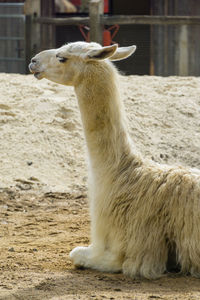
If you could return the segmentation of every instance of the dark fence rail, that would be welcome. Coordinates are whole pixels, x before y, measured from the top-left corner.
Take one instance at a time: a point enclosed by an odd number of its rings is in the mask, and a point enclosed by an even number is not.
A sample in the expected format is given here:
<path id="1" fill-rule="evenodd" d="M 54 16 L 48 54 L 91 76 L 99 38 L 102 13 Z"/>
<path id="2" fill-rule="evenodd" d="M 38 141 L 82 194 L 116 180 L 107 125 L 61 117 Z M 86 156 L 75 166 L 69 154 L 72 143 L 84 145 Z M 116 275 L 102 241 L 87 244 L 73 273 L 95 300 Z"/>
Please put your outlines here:
<path id="1" fill-rule="evenodd" d="M 120 24 L 118 25 L 126 24 L 130 24 L 151 25 L 200 25 L 200 17 L 198 16 L 156 16 L 142 15 L 144 16 L 136 15 L 137 16 L 131 15 L 132 16 L 126 15 L 114 15 L 112 16 L 106 16 L 102 17 L 102 23 L 105 25 Z"/>
<path id="2" fill-rule="evenodd" d="M 112 16 L 101 16 L 100 20 L 102 25 L 109 25 L 116 24 L 123 25 L 121 24 L 127 25 L 131 24 L 150 25 L 200 25 L 200 16 L 153 16 L 145 15 L 141 16 L 137 15 L 138 16 L 130 15 L 132 16 L 126 15 L 114 15 Z M 59 26 L 68 25 L 76 25 L 81 24 L 88 25 L 90 22 L 90 17 L 70 17 L 64 18 L 44 17 L 37 17 L 33 20 L 41 24 L 50 24 Z"/>
<path id="3" fill-rule="evenodd" d="M 88 25 L 90 21 L 90 18 L 88 17 L 74 17 L 62 18 L 44 17 L 38 17 L 34 18 L 34 21 L 40 24 L 55 25 L 59 26 L 70 25 L 80 25 L 78 24 Z"/>

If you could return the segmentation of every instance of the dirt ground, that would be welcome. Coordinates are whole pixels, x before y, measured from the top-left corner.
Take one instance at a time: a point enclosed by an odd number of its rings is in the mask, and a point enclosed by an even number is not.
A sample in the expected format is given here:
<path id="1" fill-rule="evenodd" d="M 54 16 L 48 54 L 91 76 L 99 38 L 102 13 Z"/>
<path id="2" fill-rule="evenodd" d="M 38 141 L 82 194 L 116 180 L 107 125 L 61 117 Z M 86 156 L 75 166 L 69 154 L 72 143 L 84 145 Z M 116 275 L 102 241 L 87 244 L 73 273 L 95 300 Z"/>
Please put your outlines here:
<path id="1" fill-rule="evenodd" d="M 58 300 L 65 299 L 132 299 L 137 300 L 156 299 L 179 300 L 200 299 L 200 280 L 189 277 L 179 277 L 176 275 L 168 275 L 157 281 L 133 280 L 120 274 L 114 274 L 102 273 L 89 270 L 76 270 L 72 265 L 68 256 L 70 250 L 77 245 L 88 245 L 89 241 L 89 219 L 87 205 L 87 199 L 85 194 L 47 193 L 43 195 L 28 193 L 17 193 L 10 190 L 4 190 L 0 196 L 0 204 L 2 209 L 0 214 L 1 222 L 1 228 L 0 232 L 1 244 L 0 267 L 1 265 L 0 282 L 0 299 L 5 300 L 54 299 Z"/>
<path id="2" fill-rule="evenodd" d="M 0 197 L 0 300 L 51 299 L 55 300 L 74 299 L 128 299 L 139 300 L 156 299 L 179 300 L 200 299 L 200 279 L 169 274 L 158 280 L 152 281 L 130 279 L 121 274 L 102 273 L 90 270 L 75 270 L 69 259 L 69 253 L 76 245 L 89 245 L 90 218 L 88 213 L 86 151 L 79 113 L 73 89 L 57 85 L 44 80 L 38 82 L 31 76 L 8 74 L 0 74 Z M 168 77 L 170 78 L 129 76 L 121 77 L 122 93 L 127 113 L 130 133 L 141 153 L 160 163 L 177 164 L 200 168 L 200 78 L 188 77 L 189 78 Z"/>

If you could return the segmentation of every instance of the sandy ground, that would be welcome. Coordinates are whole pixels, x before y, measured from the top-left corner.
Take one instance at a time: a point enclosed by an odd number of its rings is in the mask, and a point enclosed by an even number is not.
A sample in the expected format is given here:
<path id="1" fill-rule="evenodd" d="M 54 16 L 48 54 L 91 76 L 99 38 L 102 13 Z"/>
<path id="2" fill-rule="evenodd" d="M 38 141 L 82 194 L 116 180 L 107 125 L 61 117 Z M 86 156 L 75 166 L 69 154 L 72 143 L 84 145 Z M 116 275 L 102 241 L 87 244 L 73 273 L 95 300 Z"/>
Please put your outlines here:
<path id="1" fill-rule="evenodd" d="M 77 245 L 89 245 L 90 219 L 88 212 L 86 150 L 76 99 L 72 88 L 61 86 L 44 80 L 38 81 L 31 76 L 0 74 L 0 228 L 0 300 L 25 299 L 51 299 L 55 300 L 72 299 L 164 299 L 179 300 L 200 299 L 200 280 L 189 277 L 180 277 L 175 274 L 167 275 L 157 281 L 133 280 L 120 274 L 111 274 L 92 271 L 74 269 L 68 257 L 69 251 Z M 186 166 L 200 168 L 200 78 L 188 77 L 172 77 L 166 78 L 142 76 L 121 77 L 121 91 L 128 117 L 129 130 L 137 148 L 146 156 L 160 163 L 179 164 Z"/>

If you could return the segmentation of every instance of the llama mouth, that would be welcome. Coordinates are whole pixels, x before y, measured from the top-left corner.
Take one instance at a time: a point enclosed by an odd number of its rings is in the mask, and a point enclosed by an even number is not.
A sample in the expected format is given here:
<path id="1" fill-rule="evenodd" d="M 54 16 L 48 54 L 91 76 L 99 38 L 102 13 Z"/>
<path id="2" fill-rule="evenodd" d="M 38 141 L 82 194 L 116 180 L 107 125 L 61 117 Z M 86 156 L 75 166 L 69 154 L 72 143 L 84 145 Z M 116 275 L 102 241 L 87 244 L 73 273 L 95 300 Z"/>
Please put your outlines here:
<path id="1" fill-rule="evenodd" d="M 42 72 L 34 72 L 34 77 L 38 79 L 38 80 L 42 79 Z"/>
<path id="2" fill-rule="evenodd" d="M 36 78 L 40 75 L 40 72 L 35 72 L 34 75 Z"/>
<path id="3" fill-rule="evenodd" d="M 43 78 L 42 73 L 44 73 L 40 71 L 40 72 L 35 70 L 35 68 L 32 63 L 30 65 L 29 63 L 29 68 L 30 72 L 34 75 L 34 77 L 38 79 L 42 79 Z"/>

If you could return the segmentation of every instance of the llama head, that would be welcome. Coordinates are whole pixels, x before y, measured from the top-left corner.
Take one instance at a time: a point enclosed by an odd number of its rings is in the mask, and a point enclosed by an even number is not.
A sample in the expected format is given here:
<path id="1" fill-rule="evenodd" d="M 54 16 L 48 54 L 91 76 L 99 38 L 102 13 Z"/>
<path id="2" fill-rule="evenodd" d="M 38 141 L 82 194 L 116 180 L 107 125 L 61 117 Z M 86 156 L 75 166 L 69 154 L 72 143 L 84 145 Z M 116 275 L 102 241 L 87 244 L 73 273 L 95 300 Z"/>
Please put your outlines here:
<path id="1" fill-rule="evenodd" d="M 96 43 L 79 42 L 75 42 L 63 46 L 57 49 L 46 50 L 41 52 L 34 57 L 33 57 L 29 66 L 30 71 L 34 74 L 37 79 L 45 78 L 60 84 L 69 85 L 76 85 L 79 81 L 83 75 L 86 65 L 93 63 L 102 63 L 102 61 L 107 62 L 107 59 L 113 61 L 125 59 L 135 52 L 137 46 L 123 47 L 119 47 L 116 44 L 109 46 L 102 47 L 101 45 Z"/>

